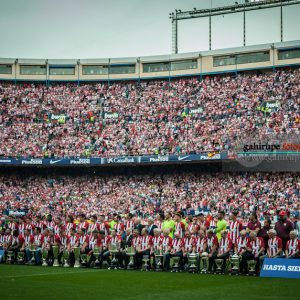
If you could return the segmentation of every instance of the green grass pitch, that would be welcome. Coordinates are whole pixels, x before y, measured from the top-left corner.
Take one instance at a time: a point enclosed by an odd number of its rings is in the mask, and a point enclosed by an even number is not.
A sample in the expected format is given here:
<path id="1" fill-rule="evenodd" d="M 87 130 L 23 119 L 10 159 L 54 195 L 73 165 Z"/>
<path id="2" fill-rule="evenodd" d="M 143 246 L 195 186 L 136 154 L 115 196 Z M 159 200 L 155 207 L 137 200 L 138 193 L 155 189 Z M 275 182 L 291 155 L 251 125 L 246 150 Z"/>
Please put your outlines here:
<path id="1" fill-rule="evenodd" d="M 40 299 L 44 300 L 49 299 L 134 299 L 170 299 L 174 300 L 181 299 L 189 300 L 194 299 L 217 299 L 244 300 L 275 299 L 287 300 L 300 299 L 300 281 L 296 279 L 279 279 L 218 275 L 205 275 L 182 273 L 164 273 L 133 271 L 116 271 L 85 269 L 73 269 L 10 265 L 0 265 L 0 299 Z"/>

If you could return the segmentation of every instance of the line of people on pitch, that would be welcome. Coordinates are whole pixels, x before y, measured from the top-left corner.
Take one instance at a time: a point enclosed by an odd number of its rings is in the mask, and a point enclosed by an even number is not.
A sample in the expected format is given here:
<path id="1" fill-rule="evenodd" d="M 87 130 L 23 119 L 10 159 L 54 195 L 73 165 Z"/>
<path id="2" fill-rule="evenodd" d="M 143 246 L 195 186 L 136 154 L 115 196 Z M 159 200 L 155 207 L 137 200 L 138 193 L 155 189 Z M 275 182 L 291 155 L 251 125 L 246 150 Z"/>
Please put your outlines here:
<path id="1" fill-rule="evenodd" d="M 75 263 L 75 249 L 79 249 L 78 256 L 79 262 L 86 255 L 86 266 L 93 266 L 97 263 L 98 267 L 102 267 L 105 261 L 110 267 L 114 256 L 118 268 L 127 268 L 130 260 L 129 248 L 133 252 L 134 268 L 142 268 L 143 258 L 148 256 L 150 269 L 156 267 L 155 255 L 159 250 L 163 258 L 162 262 L 164 271 L 170 270 L 170 260 L 174 257 L 179 257 L 179 269 L 184 270 L 189 262 L 189 256 L 194 252 L 197 256 L 197 266 L 199 270 L 201 257 L 208 257 L 208 272 L 214 272 L 216 268 L 216 259 L 223 259 L 222 270 L 224 272 L 233 254 L 238 255 L 240 262 L 240 273 L 248 273 L 248 260 L 255 260 L 257 273 L 264 258 L 269 257 L 276 258 L 276 257 L 299 258 L 300 250 L 300 242 L 297 238 L 296 231 L 292 231 L 284 249 L 281 239 L 276 236 L 276 231 L 270 228 L 269 233 L 268 245 L 265 245 L 263 238 L 257 237 L 257 233 L 253 231 L 247 236 L 246 231 L 242 230 L 236 240 L 232 241 L 227 231 L 222 231 L 219 241 L 212 230 L 193 232 L 187 230 L 182 239 L 179 232 L 175 232 L 174 239 L 170 237 L 169 230 L 154 229 L 153 236 L 149 235 L 147 229 L 143 228 L 140 235 L 138 230 L 127 229 L 124 236 L 119 235 L 116 230 L 111 230 L 110 234 L 105 234 L 105 231 L 94 231 L 88 236 L 83 228 L 72 228 L 68 236 L 63 227 L 59 235 L 47 227 L 41 234 L 41 228 L 37 227 L 33 236 L 28 228 L 24 231 L 24 235 L 20 235 L 18 230 L 14 230 L 10 240 L 5 241 L 0 247 L 5 250 L 5 259 L 9 253 L 13 252 L 12 260 L 17 262 L 20 253 L 24 253 L 24 262 L 29 263 L 42 264 L 42 254 L 47 253 L 46 261 L 49 265 L 53 264 L 55 256 L 53 250 L 55 245 L 58 249 L 57 258 L 61 265 L 65 258 L 72 267 Z"/>

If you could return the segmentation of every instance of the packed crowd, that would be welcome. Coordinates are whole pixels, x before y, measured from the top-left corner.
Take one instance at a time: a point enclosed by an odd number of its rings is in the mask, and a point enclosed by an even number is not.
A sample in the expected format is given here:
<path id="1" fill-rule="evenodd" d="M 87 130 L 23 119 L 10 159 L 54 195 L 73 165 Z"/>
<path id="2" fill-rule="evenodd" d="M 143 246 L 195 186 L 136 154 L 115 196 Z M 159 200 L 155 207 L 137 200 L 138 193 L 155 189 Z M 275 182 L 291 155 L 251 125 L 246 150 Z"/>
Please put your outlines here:
<path id="1" fill-rule="evenodd" d="M 279 70 L 273 73 L 255 74 L 240 74 L 236 76 L 208 76 L 200 80 L 196 78 L 186 78 L 169 81 L 160 80 L 136 82 L 83 84 L 79 86 L 72 83 L 54 83 L 48 87 L 42 84 L 28 83 L 15 84 L 4 82 L 0 83 L 0 157 L 74 157 L 159 154 L 183 154 L 232 149 L 232 144 L 238 138 L 243 138 L 256 133 L 262 136 L 274 133 L 299 133 L 300 119 L 300 71 L 296 70 Z M 279 105 L 278 112 L 266 113 L 258 109 L 264 101 L 277 100 Z"/>
<path id="2" fill-rule="evenodd" d="M 207 218 L 201 213 L 196 216 L 185 216 L 180 210 L 173 215 L 169 212 L 158 214 L 155 221 L 151 216 L 146 219 L 143 226 L 139 219 L 130 213 L 122 217 L 116 214 L 108 215 L 101 214 L 91 216 L 88 220 L 85 214 L 80 214 L 75 221 L 71 214 L 64 219 L 58 217 L 53 220 L 52 215 L 48 215 L 43 218 L 36 216 L 29 216 L 18 218 L 9 217 L 1 222 L 2 228 L 0 234 L 0 250 L 4 251 L 4 258 L 9 263 L 18 263 L 51 265 L 68 267 L 91 266 L 99 268 L 104 267 L 104 261 L 109 268 L 119 269 L 132 269 L 136 268 L 177 271 L 181 270 L 224 273 L 228 269 L 232 272 L 245 274 L 249 272 L 256 274 L 265 257 L 272 258 L 282 257 L 291 258 L 300 258 L 300 242 L 297 238 L 297 232 L 294 227 L 300 225 L 292 223 L 287 217 L 287 213 L 284 209 L 278 212 L 278 219 L 273 229 L 271 219 L 265 218 L 263 225 L 258 221 L 256 213 L 252 212 L 244 226 L 237 210 L 233 210 L 225 216 L 225 211 L 219 211 L 216 218 Z M 174 263 L 169 264 L 172 258 Z"/>
<path id="3" fill-rule="evenodd" d="M 300 203 L 299 199 L 300 185 L 300 175 L 296 173 L 255 173 L 235 174 L 225 173 L 211 174 L 175 173 L 162 175 L 108 176 L 87 175 L 83 176 L 52 176 L 44 177 L 40 176 L 14 175 L 0 177 L 0 211 L 11 210 L 23 210 L 34 216 L 49 214 L 61 217 L 71 214 L 75 216 L 79 212 L 89 216 L 100 212 L 106 215 L 114 213 L 121 214 L 132 213 L 143 219 L 161 212 L 169 211 L 173 213 L 178 210 L 183 211 L 185 215 L 194 215 L 202 212 L 214 216 L 220 209 L 228 212 L 233 209 L 239 209 L 241 218 L 247 219 L 253 210 L 257 211 L 259 219 L 263 220 L 265 216 L 269 216 L 276 221 L 276 212 L 281 209 L 289 210 L 292 218 L 299 218 Z"/>
<path id="4" fill-rule="evenodd" d="M 157 268 L 158 258 L 162 254 L 162 269 L 167 270 L 171 269 L 170 259 L 179 258 L 177 269 L 190 268 L 193 255 L 197 257 L 196 270 L 200 269 L 202 258 L 208 262 L 207 271 L 215 271 L 218 267 L 218 259 L 222 261 L 221 270 L 225 271 L 228 260 L 235 255 L 239 257 L 239 271 L 245 274 L 248 270 L 248 261 L 256 261 L 256 272 L 265 257 L 277 257 L 298 258 L 300 249 L 299 239 L 300 233 L 300 176 L 296 173 L 253 173 L 235 174 L 221 173 L 215 174 L 176 173 L 159 175 L 107 176 L 86 175 L 82 176 L 52 176 L 0 175 L 0 250 L 4 251 L 4 258 L 10 262 L 58 264 L 73 265 L 77 263 L 102 267 L 104 262 L 113 267 L 128 268 L 130 257 L 134 257 L 134 267 Z M 284 133 L 299 133 L 300 123 L 300 70 L 280 70 L 273 73 L 255 74 L 240 74 L 235 77 L 227 76 L 207 76 L 201 81 L 197 78 L 119 83 L 101 83 L 77 85 L 70 83 L 48 85 L 29 83 L 0 83 L 0 157 L 75 157 L 160 154 L 186 154 L 207 151 L 231 150 L 234 142 L 254 134 L 262 136 Z M 266 100 L 279 101 L 278 111 L 267 112 L 260 109 Z"/>

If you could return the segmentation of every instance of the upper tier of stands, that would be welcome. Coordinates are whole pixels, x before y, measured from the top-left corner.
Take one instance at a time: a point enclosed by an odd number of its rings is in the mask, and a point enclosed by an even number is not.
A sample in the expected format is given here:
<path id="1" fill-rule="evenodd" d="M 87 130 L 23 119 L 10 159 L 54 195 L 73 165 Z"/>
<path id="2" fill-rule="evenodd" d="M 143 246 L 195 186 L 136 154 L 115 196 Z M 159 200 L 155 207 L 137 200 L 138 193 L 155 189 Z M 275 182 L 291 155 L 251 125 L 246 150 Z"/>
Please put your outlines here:
<path id="1" fill-rule="evenodd" d="M 262 136 L 274 133 L 299 133 L 300 123 L 300 69 L 278 69 L 274 72 L 205 76 L 201 81 L 199 77 L 189 77 L 170 80 L 154 80 L 135 82 L 88 83 L 78 85 L 74 83 L 54 83 L 48 86 L 42 83 L 24 83 L 0 82 L 0 157 L 75 157 L 158 154 L 186 154 L 230 149 L 232 143 L 238 138 L 243 138 L 255 133 Z M 276 112 L 266 112 L 259 109 L 265 101 L 277 101 L 279 107 Z"/>

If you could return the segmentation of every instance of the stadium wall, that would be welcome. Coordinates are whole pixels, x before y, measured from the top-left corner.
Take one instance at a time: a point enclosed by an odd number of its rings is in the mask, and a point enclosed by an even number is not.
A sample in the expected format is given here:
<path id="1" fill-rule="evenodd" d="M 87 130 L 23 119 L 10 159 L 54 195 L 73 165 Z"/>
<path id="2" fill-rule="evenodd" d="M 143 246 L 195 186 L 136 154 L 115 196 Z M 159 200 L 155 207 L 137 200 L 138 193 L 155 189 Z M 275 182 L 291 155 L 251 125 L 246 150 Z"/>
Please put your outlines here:
<path id="1" fill-rule="evenodd" d="M 83 81 L 138 80 L 160 78 L 169 78 L 187 76 L 200 76 L 208 74 L 213 74 L 229 72 L 237 72 L 247 70 L 264 69 L 268 68 L 273 69 L 277 67 L 300 65 L 300 41 L 292 41 L 290 42 L 276 43 L 218 50 L 179 54 L 143 57 L 96 59 L 28 59 L 0 58 L 0 80 L 31 81 L 75 81 L 79 82 Z M 94 69 L 98 71 L 90 70 L 90 73 L 84 72 L 84 69 Z"/>

